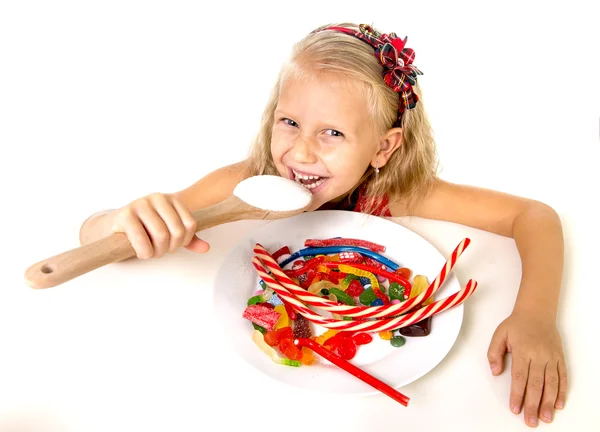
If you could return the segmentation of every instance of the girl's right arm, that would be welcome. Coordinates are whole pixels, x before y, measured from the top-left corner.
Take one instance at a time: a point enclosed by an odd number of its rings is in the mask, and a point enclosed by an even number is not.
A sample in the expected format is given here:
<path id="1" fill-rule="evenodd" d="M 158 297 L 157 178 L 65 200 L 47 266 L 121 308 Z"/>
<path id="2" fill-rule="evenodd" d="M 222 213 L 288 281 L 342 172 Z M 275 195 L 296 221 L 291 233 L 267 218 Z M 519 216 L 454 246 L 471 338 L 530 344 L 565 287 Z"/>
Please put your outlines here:
<path id="1" fill-rule="evenodd" d="M 242 161 L 213 171 L 192 185 L 176 193 L 154 193 L 135 200 L 122 208 L 94 214 L 85 220 L 80 229 L 80 244 L 84 245 L 108 236 L 116 232 L 122 232 L 126 234 L 136 252 L 137 257 L 141 259 L 157 258 L 182 246 L 200 253 L 206 252 L 209 248 L 208 244 L 196 237 L 196 222 L 191 214 L 196 210 L 216 204 L 228 198 L 232 193 L 236 185 L 246 177 L 246 162 Z"/>

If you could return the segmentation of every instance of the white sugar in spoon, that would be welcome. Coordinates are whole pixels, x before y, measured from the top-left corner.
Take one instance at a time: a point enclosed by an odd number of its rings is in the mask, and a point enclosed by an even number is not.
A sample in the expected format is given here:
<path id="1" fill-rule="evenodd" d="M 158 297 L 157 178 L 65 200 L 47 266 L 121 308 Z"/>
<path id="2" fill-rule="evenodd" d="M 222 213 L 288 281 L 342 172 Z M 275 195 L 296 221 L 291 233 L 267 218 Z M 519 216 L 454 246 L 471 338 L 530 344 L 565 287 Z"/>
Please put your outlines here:
<path id="1" fill-rule="evenodd" d="M 312 195 L 310 191 L 295 181 L 277 176 L 261 175 L 248 178 L 237 185 L 229 198 L 215 205 L 195 211 L 193 215 L 197 223 L 197 232 L 221 224 L 242 220 L 273 220 L 294 216 L 305 211 L 311 203 Z M 36 289 L 48 288 L 61 284 L 105 265 L 137 256 L 125 233 L 118 232 L 95 242 L 68 251 L 37 263 L 28 268 L 25 273 L 26 284 Z"/>

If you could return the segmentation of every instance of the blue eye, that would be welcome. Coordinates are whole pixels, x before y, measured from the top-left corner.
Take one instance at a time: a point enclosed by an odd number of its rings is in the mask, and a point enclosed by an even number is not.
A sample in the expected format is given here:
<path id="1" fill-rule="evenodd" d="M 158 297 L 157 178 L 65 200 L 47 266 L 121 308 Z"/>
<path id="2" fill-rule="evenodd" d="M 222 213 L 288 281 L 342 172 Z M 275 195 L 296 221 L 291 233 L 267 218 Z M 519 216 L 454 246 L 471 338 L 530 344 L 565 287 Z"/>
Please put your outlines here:
<path id="1" fill-rule="evenodd" d="M 286 118 L 282 118 L 281 121 L 282 121 L 286 124 L 293 127 L 297 127 L 299 125 L 296 122 L 290 119 Z"/>
<path id="2" fill-rule="evenodd" d="M 326 131 L 326 133 L 332 136 L 339 137 L 344 137 L 344 135 L 340 132 L 336 130 L 335 130 L 330 129 Z M 330 132 L 332 133 L 327 133 Z"/>

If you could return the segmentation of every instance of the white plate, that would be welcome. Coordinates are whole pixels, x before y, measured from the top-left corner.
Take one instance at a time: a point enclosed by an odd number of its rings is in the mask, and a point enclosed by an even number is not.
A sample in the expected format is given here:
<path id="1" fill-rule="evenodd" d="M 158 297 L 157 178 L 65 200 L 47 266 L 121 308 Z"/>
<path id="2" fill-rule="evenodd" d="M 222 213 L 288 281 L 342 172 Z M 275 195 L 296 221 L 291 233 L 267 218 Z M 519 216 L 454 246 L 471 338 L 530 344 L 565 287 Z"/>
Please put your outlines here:
<path id="1" fill-rule="evenodd" d="M 447 259 L 427 241 L 415 233 L 389 220 L 355 212 L 341 211 L 318 211 L 305 213 L 292 218 L 274 221 L 263 226 L 241 241 L 224 262 L 217 275 L 214 296 L 216 315 L 220 321 L 219 327 L 233 350 L 252 366 L 274 379 L 296 387 L 322 392 L 345 394 L 377 394 L 375 389 L 317 355 L 317 362 L 310 366 L 292 367 L 276 364 L 255 346 L 251 338 L 253 328 L 251 322 L 241 317 L 247 301 L 259 287 L 259 279 L 251 263 L 254 245 L 260 242 L 271 254 L 286 244 L 294 252 L 304 247 L 304 241 L 309 238 L 322 239 L 336 237 L 360 238 L 387 246 L 384 255 L 401 266 L 410 268 L 412 272 L 411 279 L 416 274 L 425 275 L 431 284 L 444 265 Z M 455 342 L 461 327 L 463 316 L 463 304 L 432 317 L 431 334 L 424 337 L 406 337 L 405 346 L 396 348 L 375 334 L 371 344 L 359 346 L 356 355 L 351 362 L 395 388 L 404 386 L 420 378 L 434 368 L 447 354 Z M 451 271 L 434 299 L 444 298 L 460 290 L 459 282 Z M 314 333 L 319 334 L 327 329 L 311 324 Z"/>

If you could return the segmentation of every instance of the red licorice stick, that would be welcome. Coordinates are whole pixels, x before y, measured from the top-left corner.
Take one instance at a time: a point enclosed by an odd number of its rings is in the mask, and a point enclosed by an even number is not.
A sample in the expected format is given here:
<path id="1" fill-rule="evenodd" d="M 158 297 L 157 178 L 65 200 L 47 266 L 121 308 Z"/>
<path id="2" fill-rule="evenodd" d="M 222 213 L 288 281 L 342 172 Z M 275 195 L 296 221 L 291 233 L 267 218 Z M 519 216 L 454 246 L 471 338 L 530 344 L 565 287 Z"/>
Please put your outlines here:
<path id="1" fill-rule="evenodd" d="M 307 347 L 322 357 L 359 379 L 373 387 L 394 400 L 405 406 L 408 406 L 409 398 L 383 382 L 376 378 L 330 351 L 311 339 L 301 338 L 295 338 L 294 343 L 300 347 Z"/>
<path id="2" fill-rule="evenodd" d="M 304 242 L 306 247 L 321 247 L 344 246 L 352 246 L 365 248 L 371 250 L 375 252 L 385 252 L 386 249 L 385 246 L 364 240 L 348 238 L 340 238 L 338 239 L 308 239 Z"/>
<path id="3" fill-rule="evenodd" d="M 289 277 L 296 277 L 305 273 L 312 269 L 320 264 L 324 264 L 326 261 L 324 256 L 320 256 L 311 259 L 307 261 L 305 265 L 299 268 L 292 270 L 283 270 L 285 274 Z"/>
<path id="4" fill-rule="evenodd" d="M 276 260 L 283 255 L 291 255 L 290 251 L 288 246 L 284 246 L 278 250 L 274 253 L 272 254 L 272 258 Z"/>

